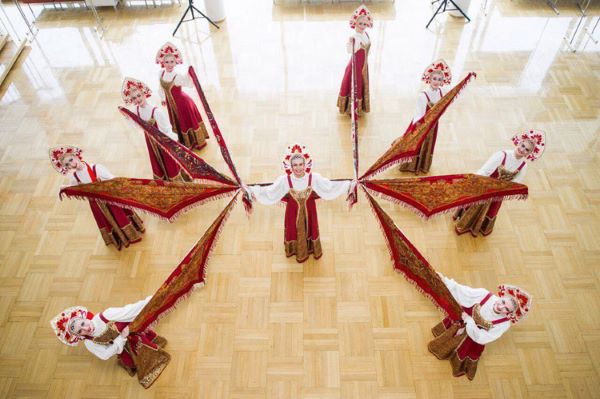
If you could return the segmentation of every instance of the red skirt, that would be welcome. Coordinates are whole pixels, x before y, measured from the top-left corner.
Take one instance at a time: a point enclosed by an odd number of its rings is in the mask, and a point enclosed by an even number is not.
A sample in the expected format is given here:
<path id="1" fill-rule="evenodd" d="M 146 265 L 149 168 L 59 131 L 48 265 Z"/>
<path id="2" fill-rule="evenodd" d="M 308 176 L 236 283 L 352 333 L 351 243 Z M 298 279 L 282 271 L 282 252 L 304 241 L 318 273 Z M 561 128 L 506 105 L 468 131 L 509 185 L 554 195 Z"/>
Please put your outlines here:
<path id="1" fill-rule="evenodd" d="M 191 181 L 189 177 L 173 159 L 160 148 L 160 146 L 151 141 L 147 134 L 145 137 L 149 156 L 154 178 L 157 179 L 161 179 L 167 181 Z"/>
<path id="2" fill-rule="evenodd" d="M 171 123 L 177 130 L 180 141 L 187 147 L 193 149 L 200 149 L 206 146 L 206 141 L 208 134 L 200 113 L 192 98 L 183 91 L 181 86 L 177 86 L 173 85 L 170 92 L 175 105 L 174 108 L 167 100 L 167 106 Z"/>
<path id="3" fill-rule="evenodd" d="M 357 89 L 356 95 L 358 116 L 360 116 L 361 112 L 370 112 L 369 83 L 368 67 L 367 58 L 367 51 L 363 48 L 355 53 Z M 350 60 L 345 70 L 344 76 L 342 81 L 337 104 L 340 113 L 350 113 L 350 102 L 352 83 L 352 60 Z"/>
<path id="4" fill-rule="evenodd" d="M 142 221 L 136 213 L 131 210 L 108 204 L 102 201 L 92 200 L 88 200 L 94 217 L 106 245 L 114 245 L 119 251 L 123 247 L 127 247 L 131 244 L 141 241 L 145 229 Z"/>
<path id="5" fill-rule="evenodd" d="M 307 200 L 303 204 L 299 204 L 289 193 L 284 199 L 286 202 L 286 207 L 284 223 L 284 244 L 287 257 L 296 256 L 297 262 L 301 263 L 307 260 L 311 253 L 315 259 L 319 259 L 322 255 L 322 249 L 319 236 L 318 215 L 317 217 L 316 200 L 318 197 L 313 191 Z"/>

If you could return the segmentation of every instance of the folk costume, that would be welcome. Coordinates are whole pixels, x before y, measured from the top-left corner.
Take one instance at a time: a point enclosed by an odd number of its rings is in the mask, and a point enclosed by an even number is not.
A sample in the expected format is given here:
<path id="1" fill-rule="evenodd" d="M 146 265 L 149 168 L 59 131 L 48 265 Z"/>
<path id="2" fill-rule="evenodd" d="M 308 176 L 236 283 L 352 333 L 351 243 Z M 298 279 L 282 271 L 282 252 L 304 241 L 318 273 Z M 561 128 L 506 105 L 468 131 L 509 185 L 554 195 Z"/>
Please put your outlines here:
<path id="1" fill-rule="evenodd" d="M 131 244 L 141 241 L 145 229 L 142 221 L 134 211 L 113 205 L 97 200 L 89 200 L 91 210 L 106 245 L 113 244 L 119 251 L 123 247 L 127 247 Z M 66 156 L 76 156 L 83 165 L 83 170 L 77 170 L 73 172 L 70 177 L 70 181 L 71 185 L 75 185 L 111 179 L 115 177 L 103 165 L 97 164 L 89 164 L 82 160 L 82 151 L 79 147 L 65 145 L 52 148 L 48 151 L 52 165 L 58 172 L 65 176 L 72 172 L 66 166 L 63 161 Z"/>
<path id="2" fill-rule="evenodd" d="M 304 146 L 296 144 L 288 147 L 288 152 L 284 155 L 283 166 L 286 174 L 278 177 L 273 184 L 262 187 L 257 185 L 248 187 L 252 193 L 261 204 L 268 205 L 284 202 L 286 206 L 284 225 L 285 229 L 284 236 L 284 245 L 287 258 L 296 255 L 296 260 L 300 263 L 305 262 L 311 253 L 318 260 L 322 255 L 322 249 L 320 239 L 316 203 L 316 199 L 332 200 L 349 191 L 351 181 L 347 180 L 341 181 L 331 181 L 312 171 L 312 159 Z M 304 159 L 305 171 L 303 177 L 296 177 L 292 172 L 292 161 L 298 158 Z"/>
<path id="3" fill-rule="evenodd" d="M 441 275 L 446 286 L 468 316 L 461 322 L 453 324 L 451 318 L 446 318 L 431 330 L 435 338 L 427 344 L 429 351 L 441 360 L 446 359 L 450 361 L 455 378 L 465 374 L 470 381 L 475 377 L 478 362 L 485 348 L 485 345 L 498 339 L 510 328 L 511 324 L 517 323 L 525 317 L 531 307 L 532 298 L 528 293 L 514 286 L 508 285 L 499 285 L 499 292 L 495 295 L 483 288 L 473 288 L 459 284 L 453 280 Z M 495 302 L 502 298 L 510 299 L 515 307 L 514 312 L 507 315 L 497 313 L 494 309 Z"/>
<path id="4" fill-rule="evenodd" d="M 545 147 L 545 135 L 543 131 L 530 130 L 530 131 L 515 135 L 512 139 L 514 145 L 517 146 L 524 140 L 532 141 L 534 145 L 533 151 L 525 157 L 518 160 L 513 150 L 500 151 L 491 156 L 488 160 L 475 174 L 492 177 L 504 181 L 511 181 L 519 183 L 523 181 L 527 170 L 527 164 L 526 160 L 534 161 L 542 155 Z M 453 219 L 456 221 L 455 230 L 458 235 L 468 232 L 475 238 L 480 232 L 484 237 L 492 233 L 496 218 L 503 201 L 490 201 L 460 209 L 455 213 Z"/>
<path id="5" fill-rule="evenodd" d="M 350 54 L 354 53 L 355 59 L 355 69 L 357 85 L 356 97 L 357 103 L 357 111 L 359 116 L 364 112 L 370 112 L 369 82 L 368 65 L 368 54 L 371 44 L 370 39 L 365 30 L 362 33 L 356 32 L 351 36 L 346 48 L 347 52 Z M 352 58 L 346 67 L 339 94 L 337 104 L 340 113 L 346 113 L 350 115 L 352 83 Z M 373 21 L 371 14 L 365 5 L 360 5 L 354 12 L 349 22 L 352 29 L 355 29 L 357 22 L 360 17 L 365 17 L 368 22 L 368 28 L 372 27 Z M 352 45 L 351 39 L 354 39 L 354 48 Z"/>
<path id="6" fill-rule="evenodd" d="M 399 167 L 400 171 L 416 173 L 427 173 L 430 169 L 437 137 L 438 127 L 438 122 L 430 129 L 427 135 L 421 146 L 419 154 L 410 162 L 402 163 Z M 437 103 L 446 93 L 440 88 L 434 89 L 429 86 L 421 92 L 418 98 L 415 114 L 409 126 L 404 134 L 414 131 L 416 123 L 420 121 L 433 105 Z M 451 70 L 445 61 L 441 59 L 429 65 L 425 70 L 422 76 L 422 81 L 430 85 L 432 74 L 437 74 L 441 72 L 443 76 L 443 82 L 442 86 L 451 84 L 452 79 Z"/>
<path id="7" fill-rule="evenodd" d="M 159 72 L 159 78 L 160 88 L 159 92 L 162 102 L 166 104 L 173 129 L 177 134 L 180 142 L 187 147 L 191 149 L 201 149 L 206 146 L 206 140 L 209 136 L 199 111 L 196 105 L 191 97 L 183 91 L 183 87 L 193 87 L 193 83 L 189 74 L 181 75 L 174 70 L 170 72 L 164 69 Z M 183 64 L 183 59 L 181 53 L 172 43 L 167 42 L 159 50 L 156 56 L 156 63 L 160 65 L 165 68 L 164 59 L 172 56 L 177 64 Z"/>
<path id="8" fill-rule="evenodd" d="M 124 79 L 121 92 L 123 100 L 127 105 L 133 105 L 130 110 L 147 123 L 155 127 L 171 139 L 177 141 L 178 139 L 177 135 L 173 133 L 171 124 L 168 117 L 163 110 L 153 105 L 147 101 L 143 101 L 143 105 L 136 105 L 134 97 L 141 95 L 148 99 L 152 93 L 149 87 L 144 83 L 138 80 L 128 77 Z M 192 181 L 189 177 L 173 159 L 155 142 L 150 138 L 147 132 L 145 132 L 145 138 L 154 178 L 169 181 Z"/>
<path id="9" fill-rule="evenodd" d="M 146 329 L 143 333 L 135 333 L 124 337 L 121 333 L 136 317 L 150 300 L 151 296 L 138 302 L 121 307 L 111 307 L 98 314 L 94 314 L 81 306 L 77 306 L 66 309 L 51 320 L 50 323 L 58 339 L 68 346 L 77 346 L 81 340 L 89 351 L 102 360 L 107 360 L 116 355 L 118 359 L 118 364 L 126 370 L 131 377 L 137 374 L 140 384 L 147 388 L 155 381 L 170 361 L 170 355 L 162 349 L 168 344 L 166 339 L 158 335 L 150 329 Z M 79 320 L 90 320 L 94 328 L 90 335 L 77 335 L 77 325 Z"/>

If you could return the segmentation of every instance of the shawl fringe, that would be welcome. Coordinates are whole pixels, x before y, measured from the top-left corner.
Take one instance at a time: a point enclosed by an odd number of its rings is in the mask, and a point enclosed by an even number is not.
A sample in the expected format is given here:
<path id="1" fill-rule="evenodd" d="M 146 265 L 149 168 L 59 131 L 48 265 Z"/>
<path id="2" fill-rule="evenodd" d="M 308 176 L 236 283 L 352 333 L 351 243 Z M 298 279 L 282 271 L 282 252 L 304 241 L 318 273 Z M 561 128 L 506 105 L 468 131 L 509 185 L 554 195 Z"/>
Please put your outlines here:
<path id="1" fill-rule="evenodd" d="M 202 288 L 206 285 L 206 277 L 208 270 L 208 265 L 212 257 L 214 248 L 216 245 L 222 231 L 229 217 L 237 202 L 237 192 L 231 201 L 232 205 L 223 216 L 219 226 L 215 232 L 212 244 L 208 249 L 205 256 L 203 271 L 202 281 L 194 284 L 189 291 L 181 295 L 172 306 L 162 312 L 146 327 L 144 331 L 155 326 L 165 317 L 177 308 L 181 302 L 185 300 L 195 291 Z"/>
<path id="2" fill-rule="evenodd" d="M 190 211 L 195 208 L 203 205 L 209 202 L 229 197 L 232 195 L 237 195 L 240 189 L 237 190 L 218 194 L 195 202 L 180 209 L 170 217 L 166 217 L 148 209 L 120 203 L 118 201 L 101 199 L 89 198 L 84 196 L 73 194 L 68 194 L 61 191 L 59 195 L 61 202 L 63 194 L 69 199 L 73 198 L 79 200 L 91 200 L 100 201 L 115 206 L 139 212 L 156 217 L 164 221 L 172 223 L 181 215 Z"/>
<path id="3" fill-rule="evenodd" d="M 378 222 L 379 228 L 383 235 L 386 242 L 386 248 L 388 249 L 388 253 L 392 262 L 394 271 L 403 276 L 405 280 L 411 284 L 414 288 L 424 296 L 430 300 L 438 310 L 442 312 L 445 316 L 449 316 L 448 312 L 444 308 L 440 306 L 432 295 L 424 291 L 416 282 L 409 278 L 405 272 L 400 268 L 395 267 L 396 263 L 393 250 L 390 242 L 388 238 L 384 227 L 382 221 L 379 216 L 376 209 L 375 209 L 373 201 L 369 200 L 369 204 Z"/>
<path id="4" fill-rule="evenodd" d="M 432 217 L 444 214 L 452 213 L 459 209 L 469 206 L 478 205 L 491 201 L 496 202 L 506 200 L 525 200 L 528 198 L 528 194 L 517 194 L 497 195 L 493 197 L 475 201 L 464 204 L 453 206 L 447 209 L 427 215 L 421 210 L 404 201 L 364 186 L 361 183 L 361 187 L 366 190 L 371 194 L 377 197 L 401 206 L 413 212 L 424 220 L 428 220 Z"/>

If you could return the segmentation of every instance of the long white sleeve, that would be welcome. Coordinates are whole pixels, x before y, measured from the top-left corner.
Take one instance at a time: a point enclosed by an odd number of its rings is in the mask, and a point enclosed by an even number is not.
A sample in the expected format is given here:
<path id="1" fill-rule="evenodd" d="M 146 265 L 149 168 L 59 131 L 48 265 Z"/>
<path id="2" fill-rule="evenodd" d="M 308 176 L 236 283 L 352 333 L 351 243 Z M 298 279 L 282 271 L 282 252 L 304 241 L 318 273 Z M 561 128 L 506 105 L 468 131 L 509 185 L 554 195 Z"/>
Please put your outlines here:
<path id="1" fill-rule="evenodd" d="M 484 176 L 490 176 L 497 168 L 501 164 L 504 155 L 503 151 L 498 151 L 491 156 L 478 171 L 475 172 L 476 174 Z"/>
<path id="2" fill-rule="evenodd" d="M 433 90 L 429 87 L 420 93 L 419 94 L 415 111 L 415 114 L 413 118 L 413 123 L 418 122 L 425 114 L 427 110 L 427 106 L 429 102 L 428 97 L 434 105 L 445 95 L 443 88 Z"/>
<path id="3" fill-rule="evenodd" d="M 505 322 L 494 325 L 490 330 L 486 330 L 478 327 L 475 322 L 471 317 L 468 317 L 466 321 L 466 331 L 468 336 L 474 341 L 482 345 L 484 345 L 496 340 L 506 332 L 510 327 L 511 322 Z"/>
<path id="4" fill-rule="evenodd" d="M 107 309 L 102 312 L 105 318 L 111 321 L 128 322 L 133 321 L 135 317 L 139 314 L 144 307 L 150 300 L 153 296 L 149 296 L 144 299 L 132 304 L 127 305 L 122 307 L 112 307 Z"/>
<path id="5" fill-rule="evenodd" d="M 278 177 L 274 183 L 268 186 L 259 186 L 257 185 L 249 186 L 250 191 L 254 194 L 258 202 L 265 205 L 272 205 L 280 202 L 283 197 L 287 194 L 289 190 L 289 186 L 286 174 Z"/>
<path id="6" fill-rule="evenodd" d="M 356 52 L 362 48 L 362 45 L 366 46 L 370 44 L 370 40 L 368 36 L 364 33 L 361 34 L 356 32 L 354 34 L 350 36 L 346 44 L 346 50 L 348 54 L 352 54 L 352 39 L 354 39 L 354 52 Z"/>
<path id="7" fill-rule="evenodd" d="M 351 182 L 350 180 L 336 181 L 332 181 L 328 179 L 323 177 L 317 173 L 312 173 L 312 187 L 314 191 L 318 194 L 320 198 L 327 200 L 331 200 L 335 199 L 341 195 L 346 194 L 350 186 Z"/>
<path id="8" fill-rule="evenodd" d="M 472 288 L 458 283 L 454 280 L 440 274 L 443 281 L 453 296 L 461 306 L 467 307 L 467 308 L 479 303 L 490 292 L 483 288 Z"/>
<path id="9" fill-rule="evenodd" d="M 126 338 L 119 335 L 114 339 L 112 344 L 108 345 L 98 344 L 89 339 L 84 340 L 84 344 L 89 351 L 99 358 L 103 360 L 107 360 L 113 356 L 122 352 L 126 343 Z"/>
<path id="10" fill-rule="evenodd" d="M 171 123 L 169 118 L 166 112 L 162 108 L 157 108 L 154 114 L 158 129 L 164 134 L 173 140 L 178 141 L 178 136 L 173 131 Z"/>
<path id="11" fill-rule="evenodd" d="M 107 180 L 109 180 L 115 178 L 115 177 L 107 168 L 100 164 L 96 164 L 95 166 L 95 170 L 98 180 L 102 181 Z"/>
<path id="12" fill-rule="evenodd" d="M 514 157 L 514 152 L 510 150 L 500 151 L 493 154 L 476 173 L 476 174 L 484 176 L 490 176 L 502 163 L 505 153 L 506 155 L 505 166 L 507 170 L 512 171 L 516 170 L 524 161 L 524 159 L 518 160 Z M 528 165 L 526 162 L 519 172 L 512 180 L 514 182 L 521 183 L 524 179 Z"/>
<path id="13" fill-rule="evenodd" d="M 413 119 L 413 123 L 415 123 L 419 121 L 425 114 L 428 101 L 424 93 L 422 92 L 421 92 L 418 97 L 415 112 Z"/>

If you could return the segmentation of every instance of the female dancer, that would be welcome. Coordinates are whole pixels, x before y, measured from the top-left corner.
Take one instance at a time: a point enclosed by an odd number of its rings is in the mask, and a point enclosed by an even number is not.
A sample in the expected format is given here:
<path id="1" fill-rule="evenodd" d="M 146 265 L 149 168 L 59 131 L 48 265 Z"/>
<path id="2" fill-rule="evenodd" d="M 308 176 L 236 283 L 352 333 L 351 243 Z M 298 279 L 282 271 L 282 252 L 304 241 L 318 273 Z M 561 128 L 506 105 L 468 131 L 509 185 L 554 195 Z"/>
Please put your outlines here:
<path id="1" fill-rule="evenodd" d="M 89 200 L 91 210 L 106 245 L 113 244 L 119 251 L 123 247 L 127 247 L 131 244 L 141 241 L 145 229 L 142 221 L 136 213 L 131 210 L 108 204 L 102 201 Z M 81 184 L 107 180 L 114 178 L 110 171 L 100 164 L 89 164 L 83 161 L 81 148 L 66 145 L 50 148 L 49 154 L 52 165 L 63 176 L 70 175 L 71 185 Z"/>
<path id="2" fill-rule="evenodd" d="M 350 20 L 350 28 L 355 29 L 355 33 L 350 37 L 346 46 L 347 52 L 355 55 L 355 69 L 357 85 L 356 99 L 357 103 L 357 110 L 359 117 L 362 112 L 370 112 L 368 62 L 368 54 L 371 43 L 368 35 L 365 30 L 372 27 L 373 23 L 372 16 L 366 6 L 360 5 L 354 12 Z M 350 101 L 352 86 L 352 60 L 351 58 L 345 70 L 338 98 L 337 105 L 340 113 L 345 113 L 350 114 L 351 101 Z"/>
<path id="3" fill-rule="evenodd" d="M 135 107 L 130 110 L 134 113 L 142 120 L 155 127 L 171 139 L 177 141 L 178 137 L 173 131 L 168 117 L 161 109 L 148 102 L 147 99 L 151 96 L 152 92 L 146 84 L 138 80 L 132 78 L 126 77 L 123 82 L 122 89 L 122 97 L 125 104 L 130 104 Z M 154 178 L 169 181 L 191 181 L 189 177 L 172 158 L 168 153 L 161 149 L 161 147 L 150 138 L 147 132 L 145 132 L 145 138 Z"/>
<path id="4" fill-rule="evenodd" d="M 422 80 L 430 86 L 422 91 L 419 95 L 415 114 L 405 134 L 414 130 L 416 123 L 420 121 L 429 109 L 443 97 L 444 93 L 442 86 L 451 84 L 452 78 L 450 69 L 448 65 L 444 60 L 440 59 L 429 65 L 425 70 L 422 76 Z M 419 153 L 412 161 L 404 163 L 399 166 L 399 171 L 412 172 L 416 174 L 423 173 L 427 173 L 430 169 L 437 137 L 438 123 L 436 123 L 427 134 L 423 142 Z"/>
<path id="5" fill-rule="evenodd" d="M 286 173 L 278 178 L 273 184 L 266 186 L 249 186 L 253 198 L 266 205 L 271 205 L 281 201 L 286 202 L 284 244 L 287 257 L 295 255 L 297 262 L 302 263 L 312 254 L 316 260 L 322 256 L 316 206 L 316 200 L 320 198 L 327 200 L 332 200 L 345 193 L 350 193 L 353 187 L 350 180 L 336 181 L 331 181 L 316 173 L 312 173 L 312 159 L 305 147 L 298 143 L 288 147 L 288 151 L 284 157 L 283 166 Z"/>
<path id="6" fill-rule="evenodd" d="M 542 156 L 545 146 L 545 132 L 530 129 L 529 131 L 513 136 L 512 141 L 515 146 L 514 150 L 497 151 L 475 174 L 487 176 L 506 181 L 511 181 L 519 183 L 523 181 L 527 170 L 527 160 L 534 161 Z M 455 230 L 458 235 L 470 232 L 474 238 L 480 233 L 484 236 L 491 234 L 495 223 L 496 218 L 503 201 L 488 201 L 484 203 L 460 209 L 456 212 L 453 218 L 456 222 Z"/>
<path id="7" fill-rule="evenodd" d="M 183 58 L 179 50 L 171 43 L 167 42 L 159 50 L 156 56 L 156 63 L 161 65 L 162 69 L 159 74 L 160 89 L 159 92 L 162 102 L 168 109 L 170 121 L 182 144 L 191 149 L 200 149 L 206 146 L 206 139 L 209 137 L 201 116 L 192 98 L 183 91 L 183 86 L 192 87 L 193 83 L 189 74 L 181 75 L 175 71 L 175 65 L 183 63 Z"/>

